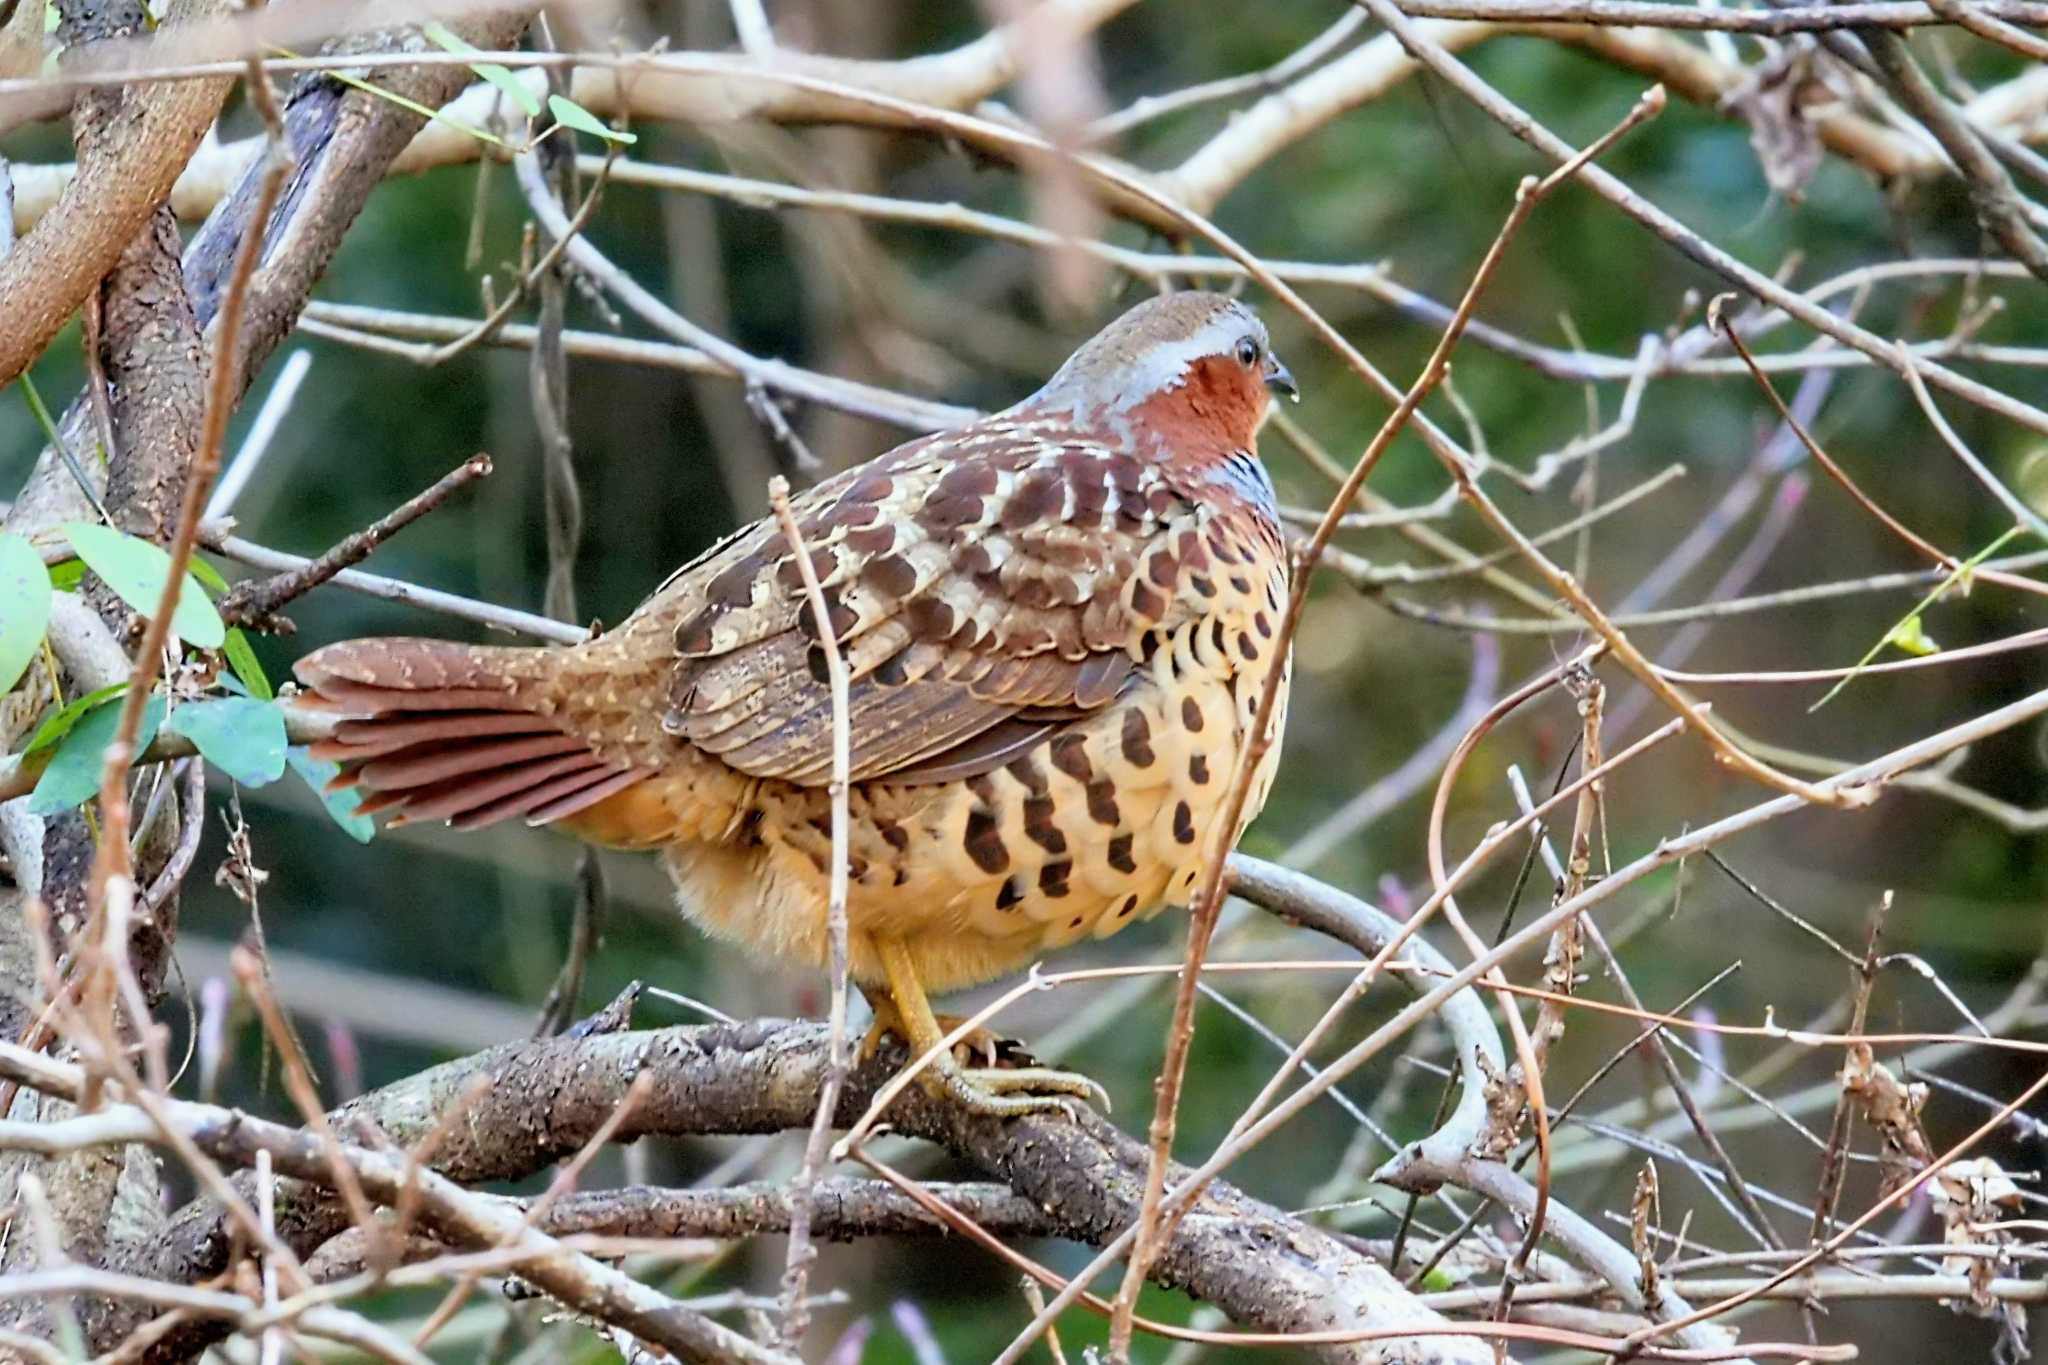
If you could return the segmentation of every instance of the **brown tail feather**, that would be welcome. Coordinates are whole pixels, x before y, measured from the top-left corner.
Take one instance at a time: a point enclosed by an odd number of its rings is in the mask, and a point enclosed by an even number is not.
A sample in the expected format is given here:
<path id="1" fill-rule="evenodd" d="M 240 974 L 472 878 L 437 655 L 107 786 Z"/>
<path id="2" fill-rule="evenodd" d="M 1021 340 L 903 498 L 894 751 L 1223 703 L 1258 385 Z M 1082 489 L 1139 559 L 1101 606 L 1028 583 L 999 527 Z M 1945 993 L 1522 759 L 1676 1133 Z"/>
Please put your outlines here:
<path id="1" fill-rule="evenodd" d="M 361 789 L 363 813 L 395 810 L 394 824 L 445 819 L 469 829 L 522 815 L 535 824 L 558 820 L 646 778 L 649 772 L 608 764 L 549 715 L 540 714 L 548 673 L 547 651 L 396 638 L 352 641 L 322 649 L 300 661 L 294 670 L 308 690 L 299 704 L 345 717 L 311 753 L 343 765 L 333 787 Z"/>

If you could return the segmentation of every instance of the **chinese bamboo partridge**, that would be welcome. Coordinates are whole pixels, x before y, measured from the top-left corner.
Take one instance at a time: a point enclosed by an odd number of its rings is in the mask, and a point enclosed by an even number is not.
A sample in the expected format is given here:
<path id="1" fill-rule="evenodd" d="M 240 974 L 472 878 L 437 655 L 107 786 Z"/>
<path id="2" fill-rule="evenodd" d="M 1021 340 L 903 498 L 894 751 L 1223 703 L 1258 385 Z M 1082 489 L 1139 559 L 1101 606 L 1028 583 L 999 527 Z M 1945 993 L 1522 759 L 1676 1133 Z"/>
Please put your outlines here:
<path id="1" fill-rule="evenodd" d="M 1189 291 L 1142 302 L 1080 348 L 1034 395 L 973 425 L 912 441 L 806 491 L 792 506 L 851 675 L 850 940 L 852 977 L 916 1054 L 931 1050 L 943 1032 L 926 996 L 992 978 L 1086 935 L 1101 937 L 1188 895 L 1270 670 L 1281 669 L 1282 723 L 1288 662 L 1278 642 L 1289 571 L 1272 483 L 1252 449 L 1273 390 L 1294 391 L 1256 315 L 1236 300 Z M 297 665 L 307 705 L 341 717 L 317 755 L 339 761 L 369 808 L 471 828 L 518 816 L 606 846 L 662 850 L 686 912 L 713 933 L 788 964 L 825 965 L 833 714 L 819 633 L 790 544 L 772 517 L 737 532 L 673 575 L 617 629 L 575 647 L 482 647 L 420 639 L 364 639 L 320 649 Z M 1020 1112 L 1089 1084 L 1046 1070 L 970 1069 L 947 1053 L 928 1065 L 928 1081 L 984 1112 Z M 1240 828 L 1262 807 L 1279 753 L 1274 744 L 1253 779 Z"/>

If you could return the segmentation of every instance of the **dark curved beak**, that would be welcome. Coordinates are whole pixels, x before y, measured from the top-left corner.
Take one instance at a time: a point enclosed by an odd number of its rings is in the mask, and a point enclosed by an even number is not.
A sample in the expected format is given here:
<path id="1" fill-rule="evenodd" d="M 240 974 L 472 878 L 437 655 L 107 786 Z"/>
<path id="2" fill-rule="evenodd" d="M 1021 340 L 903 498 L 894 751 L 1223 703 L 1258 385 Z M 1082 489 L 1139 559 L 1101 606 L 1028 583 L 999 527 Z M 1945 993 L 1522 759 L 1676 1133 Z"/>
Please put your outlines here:
<path id="1" fill-rule="evenodd" d="M 1290 371 L 1276 356 L 1269 353 L 1264 368 L 1264 382 L 1269 391 L 1286 396 L 1290 401 L 1299 402 L 1299 389 Z"/>

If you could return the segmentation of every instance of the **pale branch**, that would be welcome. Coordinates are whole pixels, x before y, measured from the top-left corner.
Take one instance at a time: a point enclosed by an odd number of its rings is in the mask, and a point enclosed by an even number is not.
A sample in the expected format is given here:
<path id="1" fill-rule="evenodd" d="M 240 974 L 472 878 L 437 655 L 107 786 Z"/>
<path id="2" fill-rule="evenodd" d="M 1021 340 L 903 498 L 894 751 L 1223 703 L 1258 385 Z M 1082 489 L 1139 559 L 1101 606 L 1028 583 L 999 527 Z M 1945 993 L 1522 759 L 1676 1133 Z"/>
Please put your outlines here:
<path id="1" fill-rule="evenodd" d="M 262 579 L 237 584 L 217 605 L 223 619 L 231 624 L 263 626 L 272 624 L 276 613 L 292 601 L 365 558 L 384 541 L 415 520 L 434 510 L 462 487 L 492 472 L 492 460 L 481 453 L 462 464 L 426 489 L 365 528 L 347 536 L 328 551 L 303 566 Z"/>

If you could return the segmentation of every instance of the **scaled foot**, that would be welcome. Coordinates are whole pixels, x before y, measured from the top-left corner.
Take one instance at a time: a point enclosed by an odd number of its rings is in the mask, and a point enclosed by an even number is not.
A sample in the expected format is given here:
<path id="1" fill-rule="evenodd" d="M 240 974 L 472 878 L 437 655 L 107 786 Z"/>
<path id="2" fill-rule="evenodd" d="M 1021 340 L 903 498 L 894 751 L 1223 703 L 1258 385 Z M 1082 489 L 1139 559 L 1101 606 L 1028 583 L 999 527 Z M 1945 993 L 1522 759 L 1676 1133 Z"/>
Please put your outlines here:
<path id="1" fill-rule="evenodd" d="M 945 1049 L 937 1045 L 963 1022 L 959 1017 L 926 1013 L 922 1021 L 907 1020 L 888 994 L 878 990 L 869 997 L 876 1016 L 863 1041 L 860 1056 L 872 1059 L 887 1034 L 903 1039 L 915 1059 L 933 1053 L 915 1077 L 927 1093 L 980 1114 L 1004 1117 L 1056 1109 L 1074 1116 L 1076 1099 L 1109 1111 L 1110 1099 L 1101 1085 L 1085 1075 L 1039 1065 L 1019 1043 L 977 1026 Z"/>

